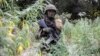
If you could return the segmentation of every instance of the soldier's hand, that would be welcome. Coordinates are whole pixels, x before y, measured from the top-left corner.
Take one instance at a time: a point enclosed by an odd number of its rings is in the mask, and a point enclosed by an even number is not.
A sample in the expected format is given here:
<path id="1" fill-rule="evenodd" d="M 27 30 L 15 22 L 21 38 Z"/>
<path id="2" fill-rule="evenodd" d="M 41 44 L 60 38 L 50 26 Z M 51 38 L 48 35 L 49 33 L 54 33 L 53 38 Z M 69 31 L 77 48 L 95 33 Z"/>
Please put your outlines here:
<path id="1" fill-rule="evenodd" d="M 51 30 L 51 28 L 43 28 L 43 31 L 48 32 L 52 31 Z"/>
<path id="2" fill-rule="evenodd" d="M 55 22 L 56 26 L 60 31 L 62 29 L 63 25 L 62 20 L 60 19 L 56 19 Z"/>

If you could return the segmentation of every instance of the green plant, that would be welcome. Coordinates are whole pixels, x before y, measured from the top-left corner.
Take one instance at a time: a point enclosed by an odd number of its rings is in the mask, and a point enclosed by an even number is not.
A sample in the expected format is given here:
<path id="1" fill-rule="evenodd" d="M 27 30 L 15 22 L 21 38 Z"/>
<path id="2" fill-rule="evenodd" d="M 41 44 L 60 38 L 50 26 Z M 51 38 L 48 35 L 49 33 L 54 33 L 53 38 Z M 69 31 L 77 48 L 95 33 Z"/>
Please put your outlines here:
<path id="1" fill-rule="evenodd" d="M 42 2 L 44 1 L 42 0 L 37 0 L 35 4 L 31 4 L 33 5 L 27 7 L 27 8 L 22 11 L 20 11 L 18 6 L 16 5 L 15 0 L 0 0 L 0 8 L 1 6 L 0 13 L 0 22 L 2 23 L 2 27 L 0 24 L 0 56 L 16 56 L 21 54 L 25 49 L 29 48 L 32 43 L 33 43 L 34 37 L 33 37 L 35 34 L 36 30 L 38 27 L 36 26 L 37 28 L 33 27 L 33 21 L 37 21 L 36 17 L 38 16 L 39 12 L 38 10 L 42 10 L 43 6 L 44 6 Z M 21 31 L 17 26 L 20 20 L 20 17 L 23 18 L 25 17 L 26 19 L 24 25 L 23 23 L 23 28 Z"/>
<path id="2" fill-rule="evenodd" d="M 66 22 L 64 26 L 64 29 L 62 31 L 62 38 L 64 43 L 66 47 L 66 49 L 68 52 L 68 56 L 88 56 L 95 55 L 99 56 L 99 50 L 98 52 L 100 45 L 99 46 L 100 40 L 99 42 L 100 38 L 100 26 L 99 21 L 100 21 L 99 17 L 93 22 L 90 20 L 84 19 L 78 20 L 76 24 L 73 24 L 67 21 Z M 94 51 L 95 49 L 95 53 Z"/>

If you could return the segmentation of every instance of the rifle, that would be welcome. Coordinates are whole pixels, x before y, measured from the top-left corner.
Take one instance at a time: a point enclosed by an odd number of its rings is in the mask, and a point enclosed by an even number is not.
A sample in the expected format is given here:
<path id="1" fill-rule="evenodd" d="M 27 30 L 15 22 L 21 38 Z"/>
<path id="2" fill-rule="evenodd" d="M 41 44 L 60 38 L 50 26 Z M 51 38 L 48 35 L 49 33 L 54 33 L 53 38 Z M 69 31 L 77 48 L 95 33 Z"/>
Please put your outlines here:
<path id="1" fill-rule="evenodd" d="M 46 41 L 47 46 L 49 44 L 53 41 L 56 43 L 59 39 L 60 38 L 55 30 L 51 28 L 51 31 L 50 29 L 49 33 L 47 37 L 48 39 Z M 46 24 L 44 20 L 45 19 L 41 19 L 39 22 L 39 25 L 43 27 L 44 28 L 49 28 Z"/>

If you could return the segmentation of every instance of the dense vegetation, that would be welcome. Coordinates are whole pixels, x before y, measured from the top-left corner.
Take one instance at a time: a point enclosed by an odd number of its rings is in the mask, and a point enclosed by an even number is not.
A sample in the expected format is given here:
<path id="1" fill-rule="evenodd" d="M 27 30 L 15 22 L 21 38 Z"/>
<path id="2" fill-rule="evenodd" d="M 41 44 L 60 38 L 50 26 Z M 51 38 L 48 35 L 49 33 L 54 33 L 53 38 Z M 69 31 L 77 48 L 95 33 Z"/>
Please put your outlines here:
<path id="1" fill-rule="evenodd" d="M 42 12 L 44 5 L 45 5 L 43 1 L 45 0 L 37 0 L 37 1 L 33 3 L 35 4 L 27 5 L 23 10 L 18 4 L 17 6 L 16 0 L 0 0 L 0 56 L 18 56 L 22 54 L 23 54 L 24 51 L 31 47 L 32 49 L 30 50 L 36 50 L 33 48 L 34 44 L 39 45 L 35 43 L 38 42 L 35 40 L 35 36 L 37 31 L 39 27 L 38 28 L 37 19 L 38 21 L 37 17 L 41 17 L 43 15 L 41 15 L 43 11 Z M 100 18 L 99 16 L 93 21 L 86 18 L 80 18 L 80 20 L 72 21 L 76 24 L 74 24 L 71 22 L 69 22 L 66 16 L 66 14 L 64 14 L 60 16 L 65 20 L 65 24 L 64 24 L 61 35 L 61 38 L 57 44 L 52 46 L 51 49 L 52 54 L 47 56 L 100 56 Z M 32 53 L 29 54 L 31 55 L 25 55 L 28 56 L 38 56 Z"/>

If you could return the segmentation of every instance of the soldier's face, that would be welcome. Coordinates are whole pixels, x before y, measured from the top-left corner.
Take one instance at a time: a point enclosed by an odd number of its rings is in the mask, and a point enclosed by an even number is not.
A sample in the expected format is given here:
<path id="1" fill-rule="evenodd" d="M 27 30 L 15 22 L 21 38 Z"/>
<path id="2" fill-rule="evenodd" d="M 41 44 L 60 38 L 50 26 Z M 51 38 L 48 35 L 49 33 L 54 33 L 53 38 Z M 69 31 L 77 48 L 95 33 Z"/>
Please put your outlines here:
<path id="1" fill-rule="evenodd" d="M 50 17 L 54 18 L 54 17 L 56 13 L 54 10 L 48 10 L 47 13 L 48 17 Z"/>

